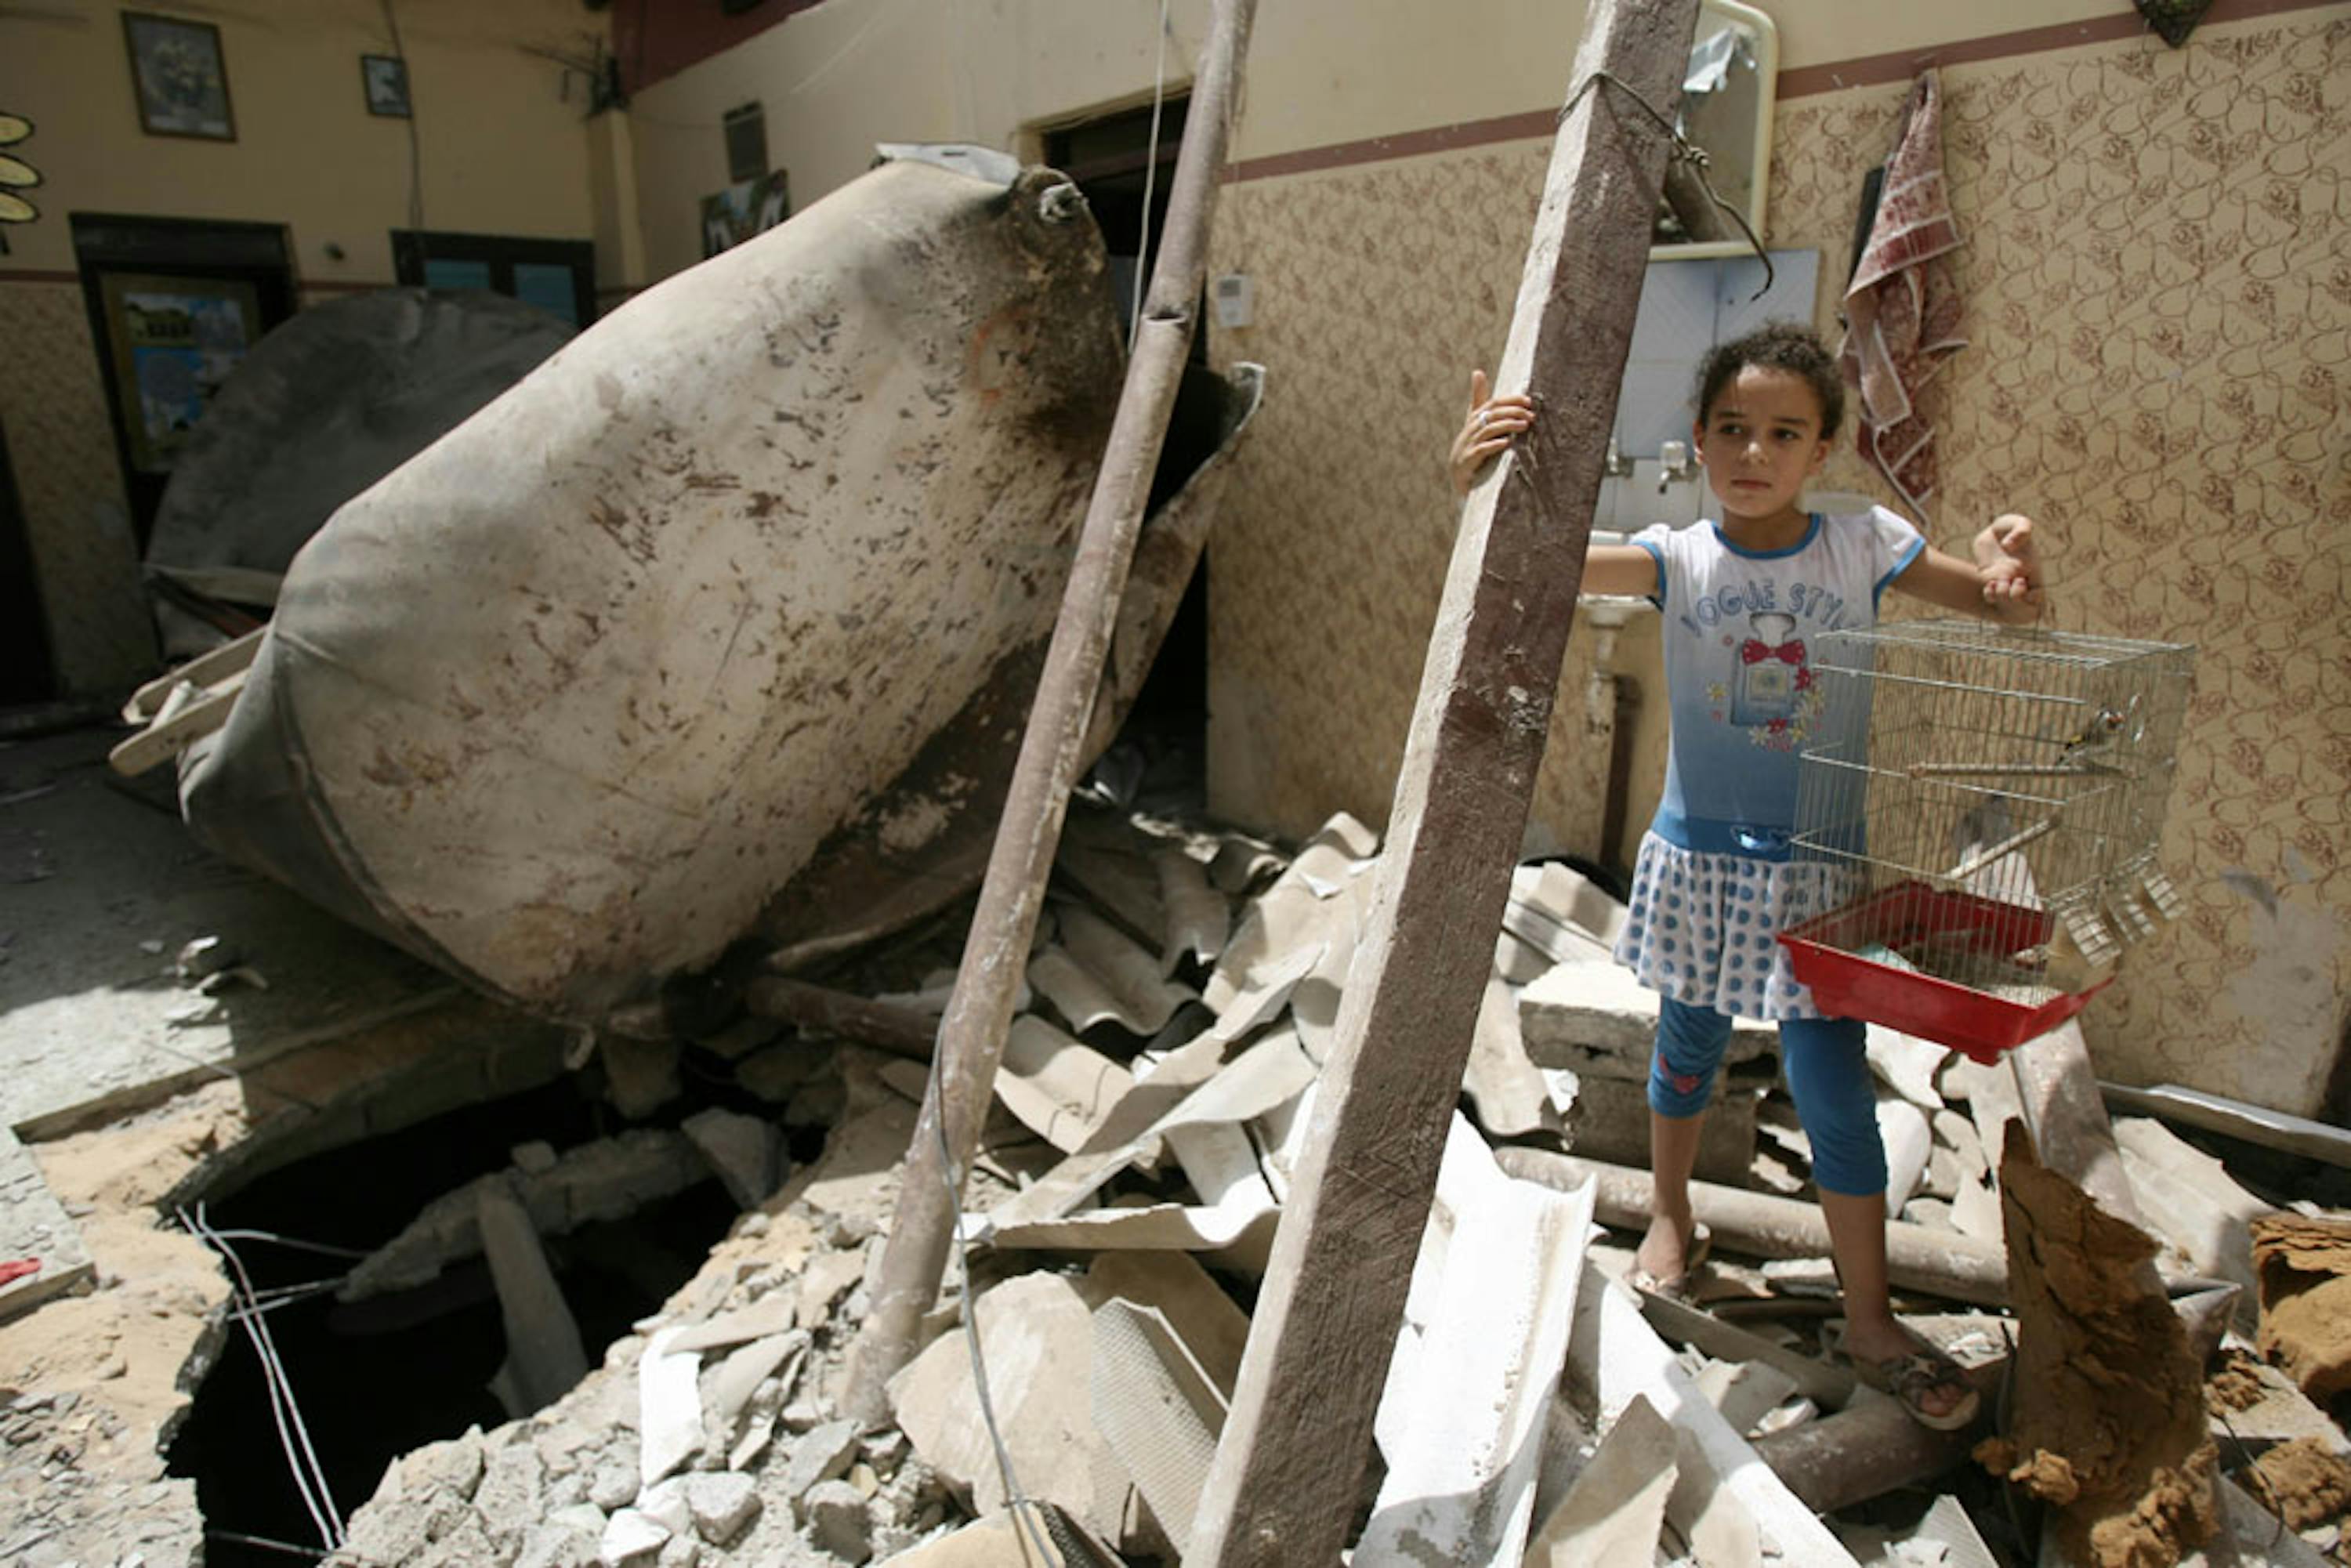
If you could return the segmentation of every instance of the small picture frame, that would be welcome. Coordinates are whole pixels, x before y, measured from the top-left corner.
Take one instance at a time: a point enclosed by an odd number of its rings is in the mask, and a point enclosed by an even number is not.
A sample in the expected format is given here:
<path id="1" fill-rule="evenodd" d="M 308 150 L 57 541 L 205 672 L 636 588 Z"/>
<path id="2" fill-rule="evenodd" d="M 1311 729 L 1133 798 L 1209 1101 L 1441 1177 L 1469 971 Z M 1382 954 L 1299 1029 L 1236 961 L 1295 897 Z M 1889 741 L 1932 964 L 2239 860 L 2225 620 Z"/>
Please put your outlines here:
<path id="1" fill-rule="evenodd" d="M 120 14 L 142 130 L 152 135 L 188 137 L 234 141 L 236 138 L 219 30 L 212 24 L 127 11 Z"/>
<path id="2" fill-rule="evenodd" d="M 381 117 L 409 118 L 413 115 L 404 58 L 396 56 L 363 55 L 360 58 L 365 101 L 369 113 Z"/>

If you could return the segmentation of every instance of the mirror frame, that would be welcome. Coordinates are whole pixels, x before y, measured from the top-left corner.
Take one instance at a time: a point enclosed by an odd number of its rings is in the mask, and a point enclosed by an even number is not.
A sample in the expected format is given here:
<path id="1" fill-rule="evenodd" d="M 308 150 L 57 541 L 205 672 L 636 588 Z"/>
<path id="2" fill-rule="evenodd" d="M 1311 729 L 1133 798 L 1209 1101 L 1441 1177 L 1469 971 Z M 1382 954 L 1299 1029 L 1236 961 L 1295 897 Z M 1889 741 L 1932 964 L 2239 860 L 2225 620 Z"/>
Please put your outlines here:
<path id="1" fill-rule="evenodd" d="M 1766 13 L 1740 0 L 1701 0 L 1700 12 L 1719 14 L 1752 30 L 1756 37 L 1757 69 L 1760 77 L 1757 110 L 1758 123 L 1750 180 L 1751 199 L 1746 216 L 1759 241 L 1770 246 L 1766 225 L 1769 176 L 1776 108 L 1776 81 L 1779 67 L 1776 25 Z M 1649 253 L 1650 259 L 1698 259 L 1752 254 L 1743 237 L 1722 241 L 1702 241 L 1652 245 Z"/>

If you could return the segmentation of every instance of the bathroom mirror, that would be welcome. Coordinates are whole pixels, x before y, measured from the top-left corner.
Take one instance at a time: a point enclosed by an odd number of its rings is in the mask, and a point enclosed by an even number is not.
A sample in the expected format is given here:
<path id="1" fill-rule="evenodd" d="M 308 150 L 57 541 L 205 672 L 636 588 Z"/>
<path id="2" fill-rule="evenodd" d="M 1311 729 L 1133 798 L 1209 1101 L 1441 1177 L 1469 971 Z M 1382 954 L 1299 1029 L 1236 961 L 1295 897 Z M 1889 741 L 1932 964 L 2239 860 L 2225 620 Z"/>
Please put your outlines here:
<path id="1" fill-rule="evenodd" d="M 1703 0 L 1685 78 L 1680 122 L 1684 133 L 1708 154 L 1707 178 L 1719 196 L 1743 214 L 1760 240 L 1763 235 L 1777 67 L 1776 28 L 1768 15 L 1738 0 Z M 1671 162 L 1652 234 L 1653 258 L 1733 256 L 1750 249 L 1736 223 L 1708 201 L 1689 164 Z"/>

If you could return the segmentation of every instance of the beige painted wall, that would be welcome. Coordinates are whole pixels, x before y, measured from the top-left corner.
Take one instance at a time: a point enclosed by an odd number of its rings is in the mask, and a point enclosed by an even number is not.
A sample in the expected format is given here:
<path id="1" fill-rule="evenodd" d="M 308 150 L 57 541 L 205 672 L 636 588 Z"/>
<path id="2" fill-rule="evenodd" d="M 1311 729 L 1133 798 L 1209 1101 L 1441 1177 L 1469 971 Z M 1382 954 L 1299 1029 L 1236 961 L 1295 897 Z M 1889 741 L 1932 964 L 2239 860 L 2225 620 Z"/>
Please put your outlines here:
<path id="1" fill-rule="evenodd" d="M 409 122 L 367 113 L 358 57 L 392 48 L 376 0 L 252 0 L 186 13 L 220 27 L 236 132 L 235 142 L 147 136 L 140 129 L 118 7 L 102 0 L 52 0 L 0 13 L 1 110 L 32 119 L 37 131 L 19 150 L 42 173 L 39 222 L 9 229 L 10 256 L 0 258 L 0 327 L 16 371 L 0 388 L 0 413 L 21 490 L 60 679 L 69 691 L 106 693 L 149 672 L 156 655 L 138 584 L 123 490 L 66 218 L 70 212 L 287 224 L 302 285 L 384 286 L 393 279 L 389 231 L 412 226 Z M 423 225 L 436 229 L 576 240 L 595 231 L 584 82 L 556 65 L 528 49 L 588 56 L 602 19 L 571 0 L 401 0 L 399 10 L 416 114 Z"/>
<path id="2" fill-rule="evenodd" d="M 719 116 L 754 98 L 764 103 L 772 160 L 789 170 L 795 204 L 803 206 L 868 167 L 877 141 L 959 141 L 1019 152 L 1024 129 L 1150 99 L 1158 65 L 1158 0 L 830 0 L 733 49 L 642 91 L 632 104 L 651 273 L 663 277 L 698 259 L 698 200 L 726 183 Z M 1245 161 L 1540 109 L 1561 99 L 1584 8 L 1561 0 L 1493 0 L 1467 11 L 1447 0 L 1282 0 L 1259 5 L 1233 157 Z M 2014 29 L 2112 16 L 2113 0 L 1992 0 L 1967 8 L 1856 4 L 1856 0 L 1786 0 L 1766 6 L 1781 28 L 1783 69 Z M 1207 0 L 1174 0 L 1165 61 L 1173 85 L 1186 83 L 1210 19 Z"/>
<path id="3" fill-rule="evenodd" d="M 2346 745 L 2346 568 L 2351 568 L 2351 279 L 2342 172 L 2351 166 L 2351 6 L 2205 28 L 2184 52 L 2140 39 L 1947 68 L 1946 166 L 1966 245 L 1956 264 L 1971 342 L 1943 374 L 1937 422 L 1946 471 L 1931 536 L 1954 549 L 1992 511 L 2016 507 L 2043 520 L 2064 628 L 2199 643 L 2203 658 L 2164 850 L 2189 913 L 2084 1019 L 2102 1071 L 2130 1082 L 2171 1079 L 2307 1114 L 2322 1105 L 2351 992 L 2351 745 Z M 1438 463 L 1462 403 L 1465 365 L 1493 357 L 1502 340 L 1547 149 L 1533 140 L 1242 183 L 1228 190 L 1212 266 L 1256 279 L 1259 325 L 1217 338 L 1218 352 L 1265 361 L 1270 394 L 1211 549 L 1211 802 L 1228 816 L 1297 833 L 1342 806 L 1372 821 L 1384 816 L 1447 556 L 1453 507 Z M 1778 119 L 1770 242 L 1843 256 L 1862 171 L 1887 149 L 1904 83 L 1783 99 Z M 1535 810 L 1538 829 L 1588 852 L 1596 811 L 1578 695 L 1588 655 L 1582 629 L 1571 649 Z M 1655 798 L 1662 753 L 1651 638 L 1638 633 L 1627 655 L 1650 702 L 1639 740 L 1641 815 Z M 1885 492 L 1845 450 L 1824 477 L 1829 487 Z M 1834 282 L 1825 280 L 1815 319 L 1834 332 Z"/>
<path id="4" fill-rule="evenodd" d="M 2103 1071 L 2131 1081 L 2174 1078 L 2294 1111 L 2318 1108 L 2351 992 L 2345 566 L 2351 523 L 2351 388 L 2346 382 L 2351 209 L 2342 199 L 2351 6 L 2207 23 L 2183 52 L 2147 37 L 2082 45 L 2060 29 L 2117 19 L 2117 0 L 2002 0 L 1964 8 L 1777 0 L 1783 76 L 1882 55 L 1918 57 L 2031 28 L 2043 49 L 1946 65 L 1947 159 L 1968 247 L 1959 262 L 1974 343 L 1946 372 L 1939 544 L 1957 546 L 1991 508 L 2021 506 L 2049 524 L 2068 627 L 2200 642 L 2205 659 L 2166 852 L 2191 911 L 2085 1019 Z M 1439 466 L 1469 367 L 1499 352 L 1545 157 L 1531 139 L 1228 185 L 1211 265 L 1257 280 L 1258 323 L 1211 338 L 1215 355 L 1266 362 L 1270 391 L 1211 552 L 1211 804 L 1251 824 L 1301 834 L 1335 809 L 1384 821 L 1450 542 L 1454 507 Z M 639 97 L 637 119 L 649 267 L 657 276 L 694 259 L 694 201 L 724 180 L 716 117 L 734 101 L 766 100 L 773 151 L 803 205 L 862 170 L 876 140 L 956 139 L 1024 151 L 1023 130 L 1149 97 L 1156 0 L 835 0 Z M 1535 110 L 1561 100 L 1583 10 L 1541 0 L 1285 0 L 1259 16 L 1233 157 L 1249 162 Z M 1769 241 L 1843 256 L 1862 171 L 1886 152 L 1900 82 L 1782 98 Z M 1603 732 L 1586 724 L 1592 630 L 1581 622 L 1570 649 L 1530 839 L 1598 852 Z M 1664 758 L 1654 638 L 1636 624 L 1618 654 L 1646 696 L 1635 747 L 1633 833 L 1655 801 Z M 1173 77 L 1197 50 L 1207 5 L 1174 6 Z M 1847 455 L 1825 478 L 1835 488 L 1884 491 Z M 1835 266 L 1826 266 L 1817 320 L 1834 331 Z"/>

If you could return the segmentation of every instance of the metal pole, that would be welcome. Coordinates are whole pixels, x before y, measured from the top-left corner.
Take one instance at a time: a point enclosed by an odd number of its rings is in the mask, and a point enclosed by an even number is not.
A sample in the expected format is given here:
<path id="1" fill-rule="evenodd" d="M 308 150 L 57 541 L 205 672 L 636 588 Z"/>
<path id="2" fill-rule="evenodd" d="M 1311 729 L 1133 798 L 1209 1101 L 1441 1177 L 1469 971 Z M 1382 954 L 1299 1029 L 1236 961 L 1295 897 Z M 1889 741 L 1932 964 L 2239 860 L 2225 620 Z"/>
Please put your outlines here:
<path id="1" fill-rule="evenodd" d="M 1207 242 L 1256 0 L 1218 0 L 1194 89 L 1170 195 L 1168 216 L 1103 463 L 1087 515 L 947 1011 L 940 1026 L 936 1063 L 911 1144 L 869 1319 L 853 1350 L 842 1412 L 873 1427 L 889 1419 L 886 1381 L 914 1357 L 918 1322 L 935 1300 L 954 1234 L 956 1208 L 992 1092 L 1013 1007 L 1058 842 L 1147 497 L 1191 340 L 1206 272 Z"/>

